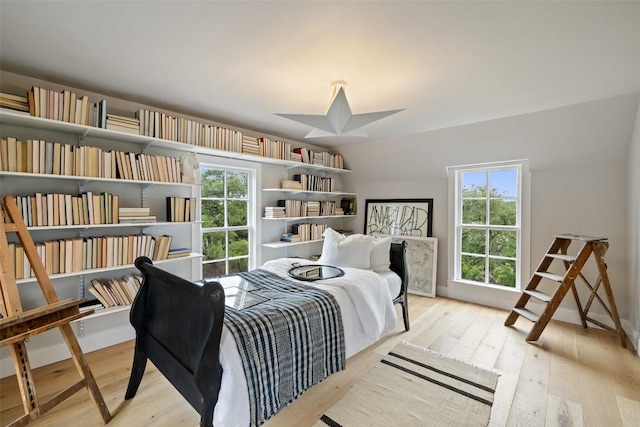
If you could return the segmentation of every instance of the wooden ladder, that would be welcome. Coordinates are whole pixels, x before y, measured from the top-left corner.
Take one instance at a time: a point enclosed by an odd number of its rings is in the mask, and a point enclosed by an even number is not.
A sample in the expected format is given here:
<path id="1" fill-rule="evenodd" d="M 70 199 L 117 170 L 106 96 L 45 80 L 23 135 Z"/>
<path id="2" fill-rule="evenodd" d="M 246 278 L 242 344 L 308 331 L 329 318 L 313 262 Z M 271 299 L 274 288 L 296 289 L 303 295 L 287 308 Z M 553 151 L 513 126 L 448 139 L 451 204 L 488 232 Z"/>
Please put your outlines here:
<path id="1" fill-rule="evenodd" d="M 9 221 L 5 223 L 4 210 L 0 208 L 0 314 L 0 347 L 10 346 L 23 403 L 24 414 L 12 422 L 8 426 L 23 426 L 36 419 L 81 389 L 86 387 L 104 422 L 109 423 L 111 416 L 69 322 L 92 313 L 93 311 L 80 313 L 78 308 L 83 299 L 59 300 L 54 288 L 18 209 L 14 197 L 8 196 L 3 199 L 4 209 Z M 29 337 L 39 334 L 55 327 L 59 328 L 68 347 L 75 365 L 82 379 L 43 403 L 40 403 L 36 395 L 35 385 L 27 353 L 25 342 Z M 23 310 L 16 282 L 13 260 L 10 256 L 7 233 L 16 233 L 47 302 L 47 305 L 26 311 Z"/>
<path id="2" fill-rule="evenodd" d="M 623 347 L 627 347 L 626 335 L 621 325 L 607 272 L 604 256 L 609 246 L 606 238 L 584 236 L 567 234 L 553 236 L 554 240 L 505 322 L 506 326 L 512 326 L 520 315 L 535 323 L 533 327 L 526 338 L 527 341 L 534 341 L 538 339 L 566 294 L 571 289 L 577 305 L 583 327 L 587 329 L 587 321 L 617 334 Z M 597 299 L 614 323 L 615 329 L 587 315 L 595 298 Z M 581 271 L 593 253 L 598 271 L 598 276 L 593 286 L 586 278 Z M 587 302 L 583 308 L 574 282 L 579 276 L 586 285 L 591 290 Z M 559 283 L 553 295 L 549 295 L 536 289 L 543 279 Z M 525 307 L 531 298 L 541 301 L 546 304 L 544 311 L 539 315 Z M 565 275 L 559 275 L 548 272 L 549 268 L 554 260 L 562 261 L 566 270 Z M 573 241 L 582 241 L 583 245 L 576 256 L 568 255 L 567 250 Z M 597 293 L 601 285 L 604 289 L 608 305 L 603 300 Z"/>

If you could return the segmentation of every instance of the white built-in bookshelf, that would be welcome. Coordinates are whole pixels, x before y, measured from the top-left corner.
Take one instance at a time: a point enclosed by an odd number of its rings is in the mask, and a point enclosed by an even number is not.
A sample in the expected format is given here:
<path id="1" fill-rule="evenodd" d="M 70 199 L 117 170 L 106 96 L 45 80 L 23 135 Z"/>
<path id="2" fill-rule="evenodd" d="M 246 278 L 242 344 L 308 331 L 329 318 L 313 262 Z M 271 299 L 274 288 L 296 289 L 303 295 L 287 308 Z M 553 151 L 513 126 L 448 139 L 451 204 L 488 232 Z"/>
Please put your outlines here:
<path id="1" fill-rule="evenodd" d="M 171 222 L 166 216 L 166 198 L 171 197 L 200 199 L 200 185 L 181 182 L 175 170 L 173 180 L 150 179 L 151 173 L 144 179 L 122 178 L 114 176 L 91 176 L 71 174 L 14 171 L 5 167 L 0 169 L 0 198 L 9 195 L 26 197 L 38 192 L 77 195 L 90 191 L 94 193 L 107 192 L 119 196 L 119 207 L 148 207 L 157 218 L 155 222 L 35 225 L 27 226 L 36 243 L 67 239 L 87 239 L 105 235 L 118 237 L 135 235 L 172 236 L 172 248 L 192 248 L 188 255 L 169 259 L 158 259 L 153 261 L 164 269 L 191 280 L 200 280 L 202 260 L 199 209 L 194 222 Z M 332 176 L 352 172 L 334 165 L 343 166 L 341 156 L 323 152 L 319 164 L 317 158 L 289 159 L 291 144 L 280 141 L 267 141 L 280 147 L 262 155 L 242 149 L 221 149 L 196 143 L 105 128 L 35 116 L 23 112 L 0 108 L 0 138 L 14 138 L 20 141 L 41 140 L 79 147 L 99 147 L 103 152 L 116 151 L 172 159 L 174 168 L 179 168 L 180 159 L 186 152 L 221 158 L 258 163 L 282 168 L 286 180 L 293 172 Z M 134 337 L 126 316 L 130 305 L 118 305 L 97 310 L 91 315 L 74 322 L 76 333 L 81 336 L 92 333 L 87 349 L 101 348 Z M 94 278 L 113 278 L 140 273 L 131 262 L 125 264 L 49 274 L 60 298 L 94 298 L 88 291 Z M 295 190 L 276 188 L 264 188 L 261 193 L 307 200 L 348 197 L 355 197 L 354 192 Z M 17 279 L 24 310 L 42 305 L 42 296 L 35 277 L 22 277 Z M 283 222 L 283 231 L 292 223 L 299 221 L 323 223 L 353 217 L 353 215 L 324 215 L 286 218 Z M 58 339 L 52 340 L 44 335 L 44 346 L 32 342 L 37 351 L 43 351 L 42 361 L 48 363 L 65 358 L 67 354 L 53 355 L 46 349 L 56 347 Z M 309 241 L 291 243 L 279 241 L 261 242 L 261 247 L 276 249 L 309 245 L 322 242 L 322 238 Z M 117 99 L 119 111 L 125 106 L 137 104 Z M 9 366 L 9 360 L 3 354 L 2 367 Z M 193 122 L 198 126 L 210 126 L 203 123 Z"/>

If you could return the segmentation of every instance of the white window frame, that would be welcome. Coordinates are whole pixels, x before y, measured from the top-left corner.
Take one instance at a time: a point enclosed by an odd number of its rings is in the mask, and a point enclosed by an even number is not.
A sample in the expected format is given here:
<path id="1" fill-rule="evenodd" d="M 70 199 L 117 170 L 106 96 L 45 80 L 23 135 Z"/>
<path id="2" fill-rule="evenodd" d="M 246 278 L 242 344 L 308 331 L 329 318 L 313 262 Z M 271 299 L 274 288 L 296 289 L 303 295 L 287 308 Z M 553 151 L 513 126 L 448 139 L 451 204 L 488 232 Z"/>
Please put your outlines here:
<path id="1" fill-rule="evenodd" d="M 205 260 L 203 255 L 200 277 L 203 277 L 204 269 L 205 264 L 224 261 L 226 274 L 228 274 L 229 268 L 229 261 L 240 259 L 247 259 L 248 270 L 254 269 L 254 255 L 256 234 L 256 217 L 254 213 L 256 204 L 256 176 L 257 174 L 255 169 L 209 163 L 205 163 L 200 165 L 199 176 L 199 181 L 201 184 L 201 177 L 204 170 L 209 169 L 221 170 L 227 172 L 239 172 L 248 174 L 247 203 L 247 220 L 248 224 L 244 226 L 229 226 L 227 220 L 227 203 L 224 203 L 225 209 L 225 225 L 221 227 L 204 228 L 203 225 L 200 230 L 200 244 L 204 253 L 204 245 L 203 238 L 205 233 L 214 232 L 226 232 L 231 231 L 246 230 L 248 234 L 248 252 L 246 256 L 234 257 L 229 257 L 229 249 L 228 234 L 225 234 L 225 254 L 224 258 L 213 260 Z M 202 203 L 203 199 L 210 199 L 202 197 L 202 189 L 200 189 L 199 203 L 200 202 L 199 210 L 202 214 Z M 225 178 L 224 200 L 227 201 L 226 179 Z"/>
<path id="2" fill-rule="evenodd" d="M 449 238 L 448 275 L 448 286 L 453 288 L 474 286 L 480 289 L 514 292 L 519 292 L 528 281 L 530 277 L 530 199 L 531 195 L 530 186 L 530 176 L 527 160 L 514 160 L 497 162 L 447 167 L 449 186 L 449 226 L 448 234 Z M 516 263 L 516 283 L 514 288 L 510 287 L 461 279 L 461 230 L 462 200 L 461 181 L 462 173 L 469 172 L 484 172 L 516 168 L 518 177 L 518 214 L 515 227 L 508 228 L 515 229 L 518 237 Z M 501 226 L 484 226 L 480 228 L 499 229 Z"/>

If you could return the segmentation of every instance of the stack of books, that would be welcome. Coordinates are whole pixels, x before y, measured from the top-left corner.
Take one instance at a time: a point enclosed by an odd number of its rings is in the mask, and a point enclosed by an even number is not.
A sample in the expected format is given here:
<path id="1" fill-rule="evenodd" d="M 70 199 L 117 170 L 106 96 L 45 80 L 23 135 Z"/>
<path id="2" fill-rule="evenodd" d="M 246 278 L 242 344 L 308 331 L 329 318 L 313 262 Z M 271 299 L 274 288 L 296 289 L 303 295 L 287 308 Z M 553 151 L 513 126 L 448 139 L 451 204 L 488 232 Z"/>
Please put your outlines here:
<path id="1" fill-rule="evenodd" d="M 260 155 L 260 146 L 257 138 L 246 135 L 242 135 L 242 153 L 247 154 L 256 155 Z"/>
<path id="2" fill-rule="evenodd" d="M 100 309 L 104 308 L 103 304 L 98 300 L 96 299 L 92 299 L 94 300 L 88 300 L 84 302 L 79 305 L 79 309 L 80 313 L 83 313 L 87 311 L 93 310 Z"/>
<path id="3" fill-rule="evenodd" d="M 118 131 L 132 134 L 139 135 L 140 133 L 140 123 L 138 118 L 124 117 L 111 114 L 106 114 L 106 129 Z"/>
<path id="4" fill-rule="evenodd" d="M 150 208 L 146 208 L 142 207 L 139 208 L 135 207 L 121 207 L 118 209 L 119 217 L 119 223 L 124 224 L 141 223 L 156 222 L 156 216 L 150 215 Z"/>
<path id="5" fill-rule="evenodd" d="M 169 249 L 167 259 L 171 259 L 176 258 L 187 256 L 191 253 L 191 249 L 190 248 L 181 248 Z"/>
<path id="6" fill-rule="evenodd" d="M 29 106 L 27 97 L 0 92 L 0 107 L 29 113 Z"/>
<path id="7" fill-rule="evenodd" d="M 320 216 L 320 202 L 318 201 L 307 201 L 307 209 L 306 216 Z"/>
<path id="8" fill-rule="evenodd" d="M 280 184 L 282 189 L 301 190 L 303 189 L 302 184 L 300 181 L 290 180 L 282 180 Z"/>
<path id="9" fill-rule="evenodd" d="M 302 241 L 301 236 L 297 234 L 289 233 L 283 233 L 281 236 L 280 240 L 284 242 L 286 242 L 293 243 Z"/>
<path id="10" fill-rule="evenodd" d="M 284 207 L 265 207 L 265 218 L 286 218 L 285 209 Z"/>

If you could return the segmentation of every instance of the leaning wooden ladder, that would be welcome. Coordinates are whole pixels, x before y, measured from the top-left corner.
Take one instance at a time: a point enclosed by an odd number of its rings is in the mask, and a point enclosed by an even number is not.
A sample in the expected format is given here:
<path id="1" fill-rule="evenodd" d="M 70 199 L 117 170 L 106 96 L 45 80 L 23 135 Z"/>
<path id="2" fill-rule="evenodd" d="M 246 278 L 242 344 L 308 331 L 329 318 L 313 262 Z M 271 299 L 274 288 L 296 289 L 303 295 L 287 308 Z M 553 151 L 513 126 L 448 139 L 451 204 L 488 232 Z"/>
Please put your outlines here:
<path id="1" fill-rule="evenodd" d="M 587 329 L 587 321 L 617 334 L 623 347 L 627 347 L 626 335 L 621 325 L 607 272 L 607 267 L 604 261 L 604 256 L 609 246 L 606 238 L 583 236 L 566 234 L 554 236 L 555 239 L 505 322 L 506 326 L 513 325 L 520 315 L 535 323 L 527 337 L 526 341 L 537 341 L 567 292 L 571 289 L 575 298 L 583 327 Z M 614 323 L 615 329 L 587 315 L 595 298 L 597 299 Z M 593 253 L 599 274 L 592 286 L 581 271 Z M 583 308 L 574 282 L 579 276 L 589 289 L 590 293 L 586 304 Z M 553 295 L 549 295 L 536 289 L 543 279 L 560 283 Z M 531 298 L 539 300 L 546 304 L 544 311 L 539 315 L 525 307 Z M 563 276 L 547 272 L 555 259 L 563 261 L 566 272 Z M 583 241 L 583 246 L 576 256 L 566 254 L 567 250 L 574 240 Z M 597 293 L 601 285 L 604 289 L 608 306 Z"/>
<path id="2" fill-rule="evenodd" d="M 37 418 L 86 386 L 104 422 L 109 423 L 111 416 L 71 327 L 70 322 L 93 312 L 79 313 L 79 304 L 84 300 L 76 299 L 59 300 L 50 279 L 17 207 L 14 197 L 8 196 L 3 199 L 5 212 L 9 220 L 6 224 L 3 211 L 0 207 L 0 286 L 1 290 L 0 309 L 2 316 L 0 320 L 0 348 L 9 345 L 11 349 L 25 413 L 8 425 L 22 426 Z M 24 340 L 58 326 L 70 351 L 71 356 L 82 379 L 41 404 L 36 395 L 35 386 Z M 23 310 L 17 286 L 13 263 L 9 251 L 7 233 L 16 233 L 47 302 L 47 305 L 26 311 Z"/>

